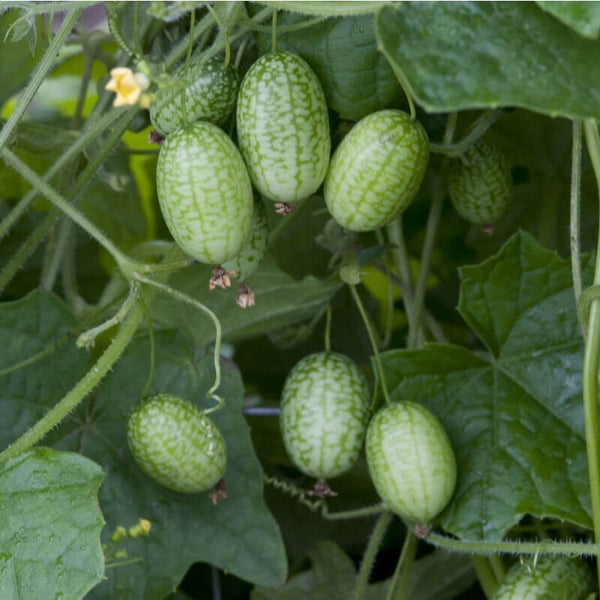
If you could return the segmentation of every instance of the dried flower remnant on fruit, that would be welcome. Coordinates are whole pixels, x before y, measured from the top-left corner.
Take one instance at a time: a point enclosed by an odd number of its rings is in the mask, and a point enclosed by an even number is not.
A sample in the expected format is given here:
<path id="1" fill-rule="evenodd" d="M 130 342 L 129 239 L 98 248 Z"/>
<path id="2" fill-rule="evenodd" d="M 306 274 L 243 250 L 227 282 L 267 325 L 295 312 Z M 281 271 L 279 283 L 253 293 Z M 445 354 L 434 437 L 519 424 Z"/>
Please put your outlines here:
<path id="1" fill-rule="evenodd" d="M 216 485 L 214 491 L 209 494 L 209 498 L 210 498 L 213 505 L 217 506 L 220 502 L 228 497 L 226 489 L 226 485 L 224 479 L 221 479 Z"/>
<path id="2" fill-rule="evenodd" d="M 285 216 L 291 214 L 296 208 L 295 206 L 284 202 L 279 202 L 275 204 L 275 211 L 277 215 Z"/>
<path id="3" fill-rule="evenodd" d="M 321 498 L 330 497 L 335 497 L 338 495 L 329 485 L 325 480 L 319 478 L 311 490 L 307 491 L 307 495 L 309 496 Z"/>
<path id="4" fill-rule="evenodd" d="M 113 107 L 130 106 L 137 104 L 147 109 L 150 100 L 142 92 L 149 87 L 149 81 L 146 75 L 140 72 L 134 73 L 130 68 L 124 67 L 118 67 L 110 70 L 111 80 L 106 84 L 105 89 L 117 93 L 113 103 Z"/>
<path id="5" fill-rule="evenodd" d="M 245 284 L 238 285 L 237 293 L 236 302 L 240 308 L 245 309 L 256 305 L 255 293 Z"/>
<path id="6" fill-rule="evenodd" d="M 148 143 L 151 144 L 161 145 L 163 143 L 165 138 L 160 135 L 157 131 L 153 130 L 151 130 L 148 134 Z"/>
<path id="7" fill-rule="evenodd" d="M 217 287 L 224 289 L 231 288 L 231 278 L 235 273 L 232 271 L 228 271 L 220 267 L 214 267 L 212 270 L 211 276 L 209 280 L 209 290 L 213 290 Z"/>

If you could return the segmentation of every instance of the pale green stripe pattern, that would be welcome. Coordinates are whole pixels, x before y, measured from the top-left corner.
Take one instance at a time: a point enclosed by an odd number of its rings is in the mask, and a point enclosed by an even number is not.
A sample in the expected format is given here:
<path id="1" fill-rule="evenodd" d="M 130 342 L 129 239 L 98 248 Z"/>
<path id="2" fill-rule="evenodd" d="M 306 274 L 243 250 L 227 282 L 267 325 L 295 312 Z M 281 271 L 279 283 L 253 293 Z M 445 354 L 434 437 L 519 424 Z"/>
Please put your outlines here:
<path id="1" fill-rule="evenodd" d="M 240 87 L 237 108 L 237 124 L 238 142 L 254 186 L 265 196 L 274 201 L 292 203 L 310 196 L 319 188 L 325 177 L 329 162 L 331 147 L 327 106 L 325 95 L 317 77 L 306 62 L 297 55 L 281 51 L 264 55 L 254 63 L 245 76 Z"/>
<path id="2" fill-rule="evenodd" d="M 178 129 L 166 139 L 161 148 L 157 166 L 157 192 L 162 213 L 171 234 L 183 251 L 201 263 L 218 265 L 236 255 L 244 245 L 250 232 L 253 208 L 253 196 L 251 183 L 241 155 L 229 137 L 217 126 L 204 122 L 198 122 L 183 128 Z"/>
<path id="3" fill-rule="evenodd" d="M 485 143 L 481 143 L 467 151 L 464 161 L 460 160 L 453 161 L 448 178 L 448 188 L 449 194 L 456 210 L 464 218 L 473 223 L 481 225 L 490 225 L 499 219 L 509 207 L 512 189 L 512 179 L 503 153 L 495 146 Z"/>
<path id="4" fill-rule="evenodd" d="M 376 112 L 359 121 L 344 138 L 334 153 L 324 185 L 324 195 L 329 212 L 340 225 L 348 230 L 358 232 L 374 230 L 388 223 L 405 210 L 417 194 L 426 170 L 429 154 L 429 144 L 427 135 L 421 124 L 402 111 L 389 109 Z"/>
<path id="5" fill-rule="evenodd" d="M 237 73 L 233 67 L 224 68 L 222 57 L 216 57 L 204 63 L 192 64 L 186 74 L 184 66 L 173 74 L 173 78 L 180 81 L 171 82 L 171 87 L 159 88 L 155 94 L 154 102 L 150 107 L 150 119 L 156 131 L 164 137 L 179 127 L 200 120 L 204 120 L 219 125 L 234 111 L 239 87 L 239 79 Z"/>
<path id="6" fill-rule="evenodd" d="M 366 438 L 366 453 L 369 470 L 374 485 L 381 498 L 391 510 L 406 520 L 423 524 L 429 523 L 448 503 L 454 491 L 456 483 L 456 459 L 448 437 L 439 420 L 423 406 L 412 402 L 402 402 L 389 405 L 376 414 L 369 425 Z"/>
<path id="7" fill-rule="evenodd" d="M 268 239 L 268 222 L 266 210 L 264 204 L 261 199 L 256 199 L 254 203 L 254 209 L 251 230 L 248 240 L 242 249 L 236 256 L 222 264 L 222 268 L 232 273 L 232 278 L 244 281 L 256 271 L 262 260 L 266 250 Z"/>
<path id="8" fill-rule="evenodd" d="M 493 600 L 585 600 L 594 589 L 594 581 L 589 567 L 582 559 L 560 556 L 540 556 L 534 565 L 516 563 L 511 569 L 494 595 Z"/>
<path id="9" fill-rule="evenodd" d="M 362 448 L 369 410 L 369 398 L 368 387 L 362 373 L 353 361 L 344 355 L 331 352 L 311 354 L 301 360 L 288 375 L 282 395 L 280 421 L 284 444 L 292 461 L 303 473 L 319 479 L 325 479 L 337 476 L 350 469 L 357 460 Z"/>
<path id="10" fill-rule="evenodd" d="M 129 446 L 137 463 L 144 472 L 162 485 L 176 492 L 195 493 L 206 490 L 213 486 L 223 477 L 226 467 L 226 447 L 224 439 L 213 421 L 190 402 L 182 398 L 166 394 L 160 394 L 146 399 L 135 407 L 128 421 L 127 436 Z"/>

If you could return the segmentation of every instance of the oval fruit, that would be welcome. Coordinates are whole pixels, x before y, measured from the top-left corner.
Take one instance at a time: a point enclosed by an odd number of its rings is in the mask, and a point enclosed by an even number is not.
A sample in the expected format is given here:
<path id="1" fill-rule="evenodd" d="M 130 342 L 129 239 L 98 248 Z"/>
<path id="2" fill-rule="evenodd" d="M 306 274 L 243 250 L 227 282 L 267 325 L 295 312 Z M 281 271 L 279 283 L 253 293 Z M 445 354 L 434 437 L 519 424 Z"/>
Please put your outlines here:
<path id="1" fill-rule="evenodd" d="M 594 588 L 594 581 L 589 567 L 586 562 L 580 559 L 561 556 L 540 556 L 533 566 L 517 563 L 512 567 L 493 596 L 493 600 L 585 600 Z"/>
<path id="2" fill-rule="evenodd" d="M 448 177 L 448 192 L 457 212 L 464 218 L 473 223 L 481 225 L 490 225 L 499 219 L 506 211 L 510 203 L 512 187 L 512 178 L 503 154 L 497 147 L 486 143 L 481 143 L 474 146 L 467 151 L 464 160 L 456 160 L 452 163 Z"/>
<path id="3" fill-rule="evenodd" d="M 241 250 L 250 232 L 253 208 L 253 196 L 251 183 L 241 155 L 229 137 L 217 126 L 204 122 L 198 122 L 176 130 L 167 137 L 160 150 L 157 167 L 157 193 L 163 217 L 174 239 L 187 254 L 200 262 L 208 264 L 219 264 L 235 256 Z"/>
<path id="4" fill-rule="evenodd" d="M 238 279 L 244 281 L 255 272 L 262 260 L 267 246 L 268 236 L 268 226 L 267 213 L 262 200 L 258 199 L 254 203 L 254 209 L 250 234 L 244 246 L 238 254 L 228 261 L 222 264 L 222 268 L 226 270 L 234 279 Z"/>
<path id="5" fill-rule="evenodd" d="M 137 463 L 142 470 L 160 484 L 176 492 L 195 493 L 208 489 L 217 483 L 224 475 L 226 466 L 226 448 L 224 439 L 213 421 L 188 400 L 168 394 L 161 394 L 146 398 L 136 406 L 129 417 L 127 427 L 127 440 L 132 453 Z"/>
<path id="6" fill-rule="evenodd" d="M 331 352 L 324 352 L 310 355 L 301 360 L 288 375 L 283 390 L 280 417 L 280 425 L 286 450 L 294 463 L 303 473 L 321 479 L 334 477 L 350 469 L 357 460 L 362 447 L 369 410 L 369 393 L 365 379 L 356 364 L 346 356 Z"/>
<path id="7" fill-rule="evenodd" d="M 423 524 L 429 523 L 448 503 L 455 489 L 457 470 L 455 456 L 446 432 L 438 419 L 424 407 L 412 402 L 400 402 L 388 405 L 377 413 L 370 422 L 366 437 L 366 456 L 370 474 L 377 492 L 388 507 L 404 519 Z"/>
<path id="8" fill-rule="evenodd" d="M 338 223 L 348 230 L 358 232 L 374 230 L 388 223 L 405 210 L 415 197 L 423 179 L 429 158 L 429 141 L 423 126 L 404 112 L 392 109 L 379 111 L 364 118 L 355 125 L 338 146 L 332 158 L 324 186 L 324 195 L 329 212 Z"/>
<path id="9" fill-rule="evenodd" d="M 204 63 L 191 64 L 187 72 L 183 66 L 172 75 L 175 80 L 170 87 L 159 88 L 155 94 L 155 98 L 149 110 L 151 122 L 158 133 L 164 137 L 179 127 L 200 120 L 208 121 L 217 125 L 223 122 L 232 112 L 235 107 L 239 85 L 239 80 L 236 70 L 232 67 L 225 68 L 222 58 L 216 57 Z"/>
<path id="10" fill-rule="evenodd" d="M 319 188 L 326 174 L 329 161 L 331 146 L 327 105 L 324 93 L 317 77 L 306 62 L 298 56 L 287 52 L 278 51 L 264 55 L 255 62 L 246 74 L 240 86 L 237 108 L 237 129 L 239 146 L 254 185 L 263 195 L 277 202 L 293 203 L 310 196 Z"/>

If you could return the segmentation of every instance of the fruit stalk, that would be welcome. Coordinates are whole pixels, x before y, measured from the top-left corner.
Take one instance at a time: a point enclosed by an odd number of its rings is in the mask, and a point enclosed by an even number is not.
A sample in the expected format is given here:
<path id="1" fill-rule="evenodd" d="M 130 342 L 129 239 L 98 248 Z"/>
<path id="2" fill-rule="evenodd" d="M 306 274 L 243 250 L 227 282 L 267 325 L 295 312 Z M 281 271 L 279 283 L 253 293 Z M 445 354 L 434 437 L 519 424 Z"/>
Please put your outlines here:
<path id="1" fill-rule="evenodd" d="M 587 329 L 587 336 L 584 353 L 583 370 L 583 405 L 585 422 L 586 444 L 594 530 L 595 541 L 600 540 L 600 445 L 598 415 L 598 371 L 600 363 L 600 302 L 596 300 L 591 304 Z M 600 138 L 595 120 L 585 120 L 584 125 L 585 138 L 596 179 L 600 198 Z M 600 285 L 600 230 L 598 236 L 594 280 L 595 285 Z M 600 558 L 597 558 L 598 572 L 598 579 L 600 584 Z"/>
<path id="2" fill-rule="evenodd" d="M 573 284 L 576 305 L 578 304 L 582 289 L 581 262 L 580 233 L 580 216 L 581 210 L 580 206 L 581 184 L 581 163 L 582 141 L 582 124 L 580 120 L 574 120 L 572 134 L 572 156 L 571 175 L 570 198 L 570 243 Z"/>

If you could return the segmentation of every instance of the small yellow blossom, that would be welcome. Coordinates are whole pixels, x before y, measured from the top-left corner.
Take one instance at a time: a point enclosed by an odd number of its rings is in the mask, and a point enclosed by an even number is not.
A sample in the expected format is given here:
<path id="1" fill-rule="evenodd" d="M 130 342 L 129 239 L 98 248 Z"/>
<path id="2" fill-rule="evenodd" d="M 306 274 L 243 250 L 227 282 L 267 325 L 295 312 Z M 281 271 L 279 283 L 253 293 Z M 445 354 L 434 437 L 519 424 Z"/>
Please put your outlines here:
<path id="1" fill-rule="evenodd" d="M 140 100 L 143 90 L 147 88 L 149 83 L 147 77 L 141 73 L 134 74 L 130 68 L 124 67 L 118 67 L 111 70 L 111 80 L 106 84 L 105 89 L 117 93 L 112 106 L 118 107 L 137 104 Z"/>

